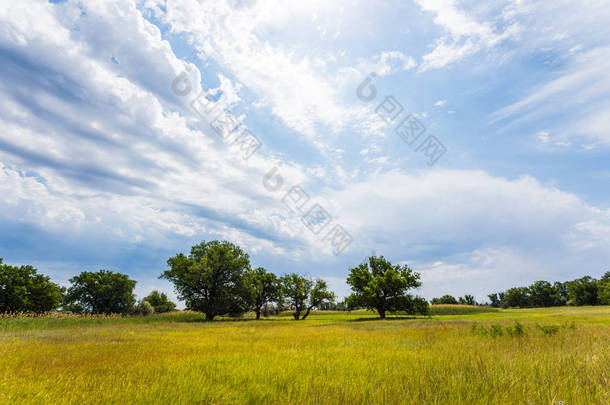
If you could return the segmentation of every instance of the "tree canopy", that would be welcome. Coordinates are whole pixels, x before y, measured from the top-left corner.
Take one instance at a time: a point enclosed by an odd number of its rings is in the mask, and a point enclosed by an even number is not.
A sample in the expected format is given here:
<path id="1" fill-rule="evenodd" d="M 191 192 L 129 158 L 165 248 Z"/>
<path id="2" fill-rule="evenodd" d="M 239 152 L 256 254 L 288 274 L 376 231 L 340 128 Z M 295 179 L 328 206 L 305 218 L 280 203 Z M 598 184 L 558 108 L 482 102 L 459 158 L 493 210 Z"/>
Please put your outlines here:
<path id="1" fill-rule="evenodd" d="M 334 302 L 335 296 L 328 288 L 326 282 L 320 279 L 313 280 L 294 273 L 285 275 L 281 278 L 282 290 L 282 295 L 288 302 L 289 307 L 294 311 L 293 316 L 295 320 L 306 319 L 312 309 L 317 308 L 326 303 Z"/>
<path id="2" fill-rule="evenodd" d="M 604 305 L 610 305 L 610 270 L 603 275 L 599 281 L 598 290 L 598 296 L 599 304 Z"/>
<path id="3" fill-rule="evenodd" d="M 106 270 L 101 270 L 97 272 L 83 272 L 79 275 L 74 277 L 69 280 L 73 285 L 67 290 L 64 303 L 66 308 L 74 310 L 97 314 L 100 313 L 128 313 L 133 307 L 136 301 L 133 293 L 136 283 L 136 281 L 130 279 L 128 275 Z"/>
<path id="4" fill-rule="evenodd" d="M 383 257 L 372 256 L 358 266 L 351 269 L 347 281 L 353 292 L 348 298 L 349 306 L 354 307 L 364 307 L 377 311 L 381 319 L 385 319 L 387 312 L 405 311 L 409 313 L 416 313 L 427 312 L 427 302 L 420 298 L 414 298 L 406 292 L 420 286 L 420 275 L 414 272 L 406 265 L 394 265 Z"/>
<path id="5" fill-rule="evenodd" d="M 264 267 L 258 267 L 255 269 L 247 270 L 245 278 L 245 286 L 248 292 L 250 304 L 252 308 L 255 312 L 257 321 L 260 317 L 262 308 L 267 304 L 271 302 L 280 300 L 281 290 L 278 278 L 275 274 L 268 272 Z"/>
<path id="6" fill-rule="evenodd" d="M 239 247 L 231 242 L 214 240 L 193 246 L 188 256 L 181 253 L 171 258 L 167 262 L 170 268 L 159 277 L 172 281 L 181 300 L 185 300 L 187 309 L 204 312 L 208 321 L 219 315 L 244 313 L 248 306 L 248 294 L 244 282 L 245 273 L 250 267 L 249 256 Z"/>
<path id="7" fill-rule="evenodd" d="M 62 298 L 62 288 L 50 281 L 49 277 L 38 273 L 34 267 L 27 265 L 17 267 L 3 264 L 3 259 L 0 257 L 0 313 L 30 312 L 39 313 L 47 312 L 56 309 L 60 305 Z"/>
<path id="8" fill-rule="evenodd" d="M 143 300 L 151 304 L 154 309 L 154 313 L 162 313 L 174 311 L 176 307 L 176 304 L 170 301 L 165 293 L 161 293 L 155 289 L 147 296 Z"/>
<path id="9" fill-rule="evenodd" d="M 430 302 L 434 305 L 441 305 L 445 304 L 454 305 L 458 304 L 458 301 L 454 296 L 447 294 L 439 298 L 433 298 Z"/>

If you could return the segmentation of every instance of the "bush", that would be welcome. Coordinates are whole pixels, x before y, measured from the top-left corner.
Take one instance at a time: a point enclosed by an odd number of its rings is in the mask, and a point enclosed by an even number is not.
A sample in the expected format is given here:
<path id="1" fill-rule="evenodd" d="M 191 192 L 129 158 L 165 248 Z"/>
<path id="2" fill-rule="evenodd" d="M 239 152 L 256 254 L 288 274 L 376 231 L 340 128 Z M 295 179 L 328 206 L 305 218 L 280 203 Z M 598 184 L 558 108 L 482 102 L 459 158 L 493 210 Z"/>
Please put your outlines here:
<path id="1" fill-rule="evenodd" d="M 440 305 L 445 304 L 452 305 L 456 305 L 458 304 L 458 300 L 454 297 L 450 295 L 447 294 L 439 298 L 434 298 L 431 300 L 431 304 L 434 305 Z"/>
<path id="2" fill-rule="evenodd" d="M 135 315 L 142 316 L 149 316 L 155 313 L 155 309 L 154 308 L 149 302 L 145 300 L 141 300 L 136 306 L 133 311 L 134 316 Z"/>
<path id="3" fill-rule="evenodd" d="M 489 335 L 493 337 L 502 336 L 503 334 L 503 330 L 501 326 L 502 325 L 495 324 L 490 326 L 488 331 Z"/>
<path id="4" fill-rule="evenodd" d="M 504 330 L 501 325 L 497 324 L 490 325 L 489 328 L 485 328 L 485 326 L 479 326 L 476 322 L 471 325 L 471 332 L 474 334 L 479 334 L 485 336 L 497 337 L 504 335 Z M 524 327 L 520 323 L 516 322 L 513 327 L 506 327 L 506 334 L 513 336 L 520 336 L 524 334 Z"/>
<path id="5" fill-rule="evenodd" d="M 522 324 L 516 321 L 515 320 L 515 324 L 511 327 L 506 327 L 506 331 L 508 335 L 513 336 L 523 336 L 524 334 L 524 328 Z"/>
<path id="6" fill-rule="evenodd" d="M 143 298 L 143 300 L 148 302 L 154 307 L 155 313 L 162 313 L 174 311 L 176 307 L 176 304 L 170 301 L 165 293 L 161 293 L 156 290 L 150 293 L 147 297 Z"/>
<path id="7" fill-rule="evenodd" d="M 555 335 L 559 330 L 559 326 L 555 325 L 548 325 L 540 326 L 542 325 L 537 325 L 540 330 L 546 335 Z"/>

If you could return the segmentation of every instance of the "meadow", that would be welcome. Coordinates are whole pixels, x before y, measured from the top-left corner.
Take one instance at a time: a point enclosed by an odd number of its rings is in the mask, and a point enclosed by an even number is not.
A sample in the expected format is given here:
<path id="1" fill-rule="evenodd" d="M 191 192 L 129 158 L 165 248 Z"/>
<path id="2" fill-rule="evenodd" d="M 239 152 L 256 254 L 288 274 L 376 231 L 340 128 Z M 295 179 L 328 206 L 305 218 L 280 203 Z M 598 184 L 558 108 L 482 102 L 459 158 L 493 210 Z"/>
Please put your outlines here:
<path id="1" fill-rule="evenodd" d="M 430 317 L 393 316 L 381 322 L 370 312 L 315 312 L 306 321 L 293 321 L 287 313 L 257 321 L 248 317 L 205 322 L 200 314 L 185 312 L 141 318 L 102 317 L 0 317 L 0 404 L 375 404 L 610 404 L 610 306 L 495 310 L 457 306 L 434 306 Z"/>

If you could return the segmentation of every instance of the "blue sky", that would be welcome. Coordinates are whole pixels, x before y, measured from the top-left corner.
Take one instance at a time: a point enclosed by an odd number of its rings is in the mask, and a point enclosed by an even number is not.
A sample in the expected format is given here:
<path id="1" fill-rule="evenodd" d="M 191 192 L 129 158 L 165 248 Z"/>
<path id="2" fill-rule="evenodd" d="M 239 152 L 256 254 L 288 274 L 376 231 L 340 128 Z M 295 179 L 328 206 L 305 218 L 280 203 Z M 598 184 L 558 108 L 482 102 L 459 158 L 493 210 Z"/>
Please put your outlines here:
<path id="1" fill-rule="evenodd" d="M 0 100 L 0 257 L 10 264 L 30 263 L 63 284 L 77 272 L 103 268 L 128 273 L 138 281 L 138 296 L 158 287 L 170 293 L 171 285 L 157 279 L 169 257 L 203 240 L 228 239 L 249 250 L 253 262 L 279 274 L 294 271 L 326 279 L 341 296 L 348 292 L 344 282 L 348 269 L 375 252 L 421 272 L 424 286 L 417 293 L 429 298 L 447 293 L 485 298 L 487 293 L 538 280 L 566 280 L 587 274 L 598 277 L 608 270 L 610 235 L 610 165 L 610 5 L 603 1 L 533 1 L 509 0 L 481 2 L 447 0 L 383 1 L 214 1 L 179 0 L 64 1 L 0 1 Z M 215 132 L 215 117 L 200 117 L 190 104 L 201 99 L 221 112 L 229 110 L 241 125 L 224 140 Z M 394 130 L 409 115 L 423 125 L 424 133 L 409 146 Z M 330 215 L 314 224 L 324 228 L 316 234 L 303 223 L 303 214 L 318 206 Z M 247 159 L 232 135 L 253 134 L 260 144 Z M 284 202 L 295 185 L 309 197 L 303 207 L 289 209 Z M 420 146 L 432 134 L 442 145 L 433 165 Z M 353 241 L 337 256 L 330 230 L 345 231 Z M 363 101 L 356 89 L 373 72 L 374 101 Z M 403 109 L 393 121 L 379 113 L 390 95 Z"/>

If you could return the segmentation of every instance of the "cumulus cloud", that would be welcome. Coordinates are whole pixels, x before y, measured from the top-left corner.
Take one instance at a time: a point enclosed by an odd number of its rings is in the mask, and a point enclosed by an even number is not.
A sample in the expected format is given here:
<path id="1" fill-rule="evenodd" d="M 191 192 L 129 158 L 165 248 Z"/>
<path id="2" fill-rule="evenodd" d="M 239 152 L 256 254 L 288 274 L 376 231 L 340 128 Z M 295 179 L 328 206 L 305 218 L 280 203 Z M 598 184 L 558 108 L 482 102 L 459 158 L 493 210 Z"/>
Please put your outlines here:
<path id="1" fill-rule="evenodd" d="M 9 186 L 2 203 L 8 218 L 55 229 L 103 233 L 135 244 L 144 240 L 153 245 L 166 243 L 174 235 L 187 237 L 202 234 L 229 237 L 253 249 L 280 249 L 268 213 L 282 209 L 280 202 L 262 187 L 261 179 L 273 164 L 273 156 L 254 156 L 246 162 L 226 148 L 210 128 L 189 114 L 186 103 L 171 92 L 171 82 L 181 71 L 188 70 L 194 74 L 193 93 L 200 92 L 199 69 L 178 59 L 160 35 L 158 28 L 144 19 L 132 3 L 125 2 L 41 4 L 13 3 L 3 16 L 2 55 L 3 82 L 0 87 L 4 108 L 0 115 L 3 186 Z M 307 178 L 303 169 L 286 160 L 283 169 L 285 175 L 297 183 Z M 235 88 L 221 75 L 219 91 L 228 105 L 236 101 Z M 101 31 L 113 33 L 118 23 L 123 35 L 100 35 Z M 29 24 L 37 18 L 45 22 L 44 26 Z"/>
<path id="2" fill-rule="evenodd" d="M 377 174 L 329 195 L 329 200 L 334 201 L 343 221 L 355 230 L 355 251 L 365 251 L 372 245 L 396 259 L 408 261 L 425 274 L 430 284 L 454 278 L 464 280 L 483 274 L 485 280 L 499 280 L 498 285 L 509 279 L 527 280 L 545 275 L 555 278 L 567 273 L 577 273 L 571 263 L 579 257 L 586 257 L 600 267 L 609 255 L 603 251 L 610 220 L 610 211 L 588 205 L 575 195 L 543 184 L 528 176 L 511 179 L 491 176 L 483 171 L 453 170 L 435 170 L 410 174 L 395 171 Z"/>
<path id="3" fill-rule="evenodd" d="M 64 277 L 53 241 L 69 240 L 62 248 L 82 261 L 102 267 L 106 256 L 127 267 L 138 258 L 153 256 L 137 292 L 144 295 L 158 284 L 151 275 L 159 272 L 168 253 L 182 251 L 194 241 L 211 238 L 228 239 L 277 265 L 276 272 L 298 269 L 324 276 L 337 290 L 346 291 L 341 279 L 349 266 L 357 263 L 373 250 L 411 265 L 424 274 L 425 294 L 437 294 L 456 282 L 482 295 L 486 287 L 545 277 L 561 279 L 580 268 L 599 266 L 609 258 L 604 245 L 610 238 L 609 210 L 586 203 L 583 197 L 540 182 L 530 175 L 507 179 L 481 170 L 456 169 L 419 171 L 406 159 L 394 159 L 392 128 L 374 113 L 375 103 L 364 104 L 355 98 L 355 88 L 371 70 L 388 80 L 403 74 L 423 81 L 425 73 L 512 41 L 528 16 L 536 16 L 543 3 L 506 2 L 492 19 L 488 8 L 472 10 L 454 1 L 418 2 L 442 31 L 416 70 L 415 50 L 383 46 L 346 56 L 344 51 L 328 54 L 296 40 L 293 46 L 277 38 L 292 24 L 312 25 L 322 41 L 332 37 L 337 47 L 349 47 L 340 33 L 347 2 L 286 2 L 263 0 L 254 3 L 162 0 L 52 3 L 26 0 L 6 3 L 0 12 L 0 101 L 0 225 L 33 246 L 52 245 L 48 267 Z M 591 49 L 569 43 L 569 57 L 556 76 L 496 113 L 497 122 L 542 117 L 568 100 L 587 105 L 560 130 L 550 125 L 526 133 L 546 145 L 571 141 L 575 133 L 597 144 L 607 143 L 608 113 L 607 49 L 599 45 Z M 238 112 L 240 121 L 257 127 L 265 145 L 246 162 L 191 110 L 190 100 L 200 94 Z M 346 255 L 335 259 L 328 244 L 305 228 L 299 214 L 289 211 L 281 201 L 288 188 L 301 184 L 355 239 Z M 175 78 L 185 72 L 192 87 L 188 98 L 171 91 Z M 283 179 L 280 192 L 263 187 L 263 180 L 274 166 Z M 426 100 L 427 106 L 445 107 L 445 96 L 458 105 L 457 95 L 441 93 Z M 385 89 L 401 82 L 378 80 L 379 102 Z M 537 45 L 549 44 L 559 33 L 540 35 Z M 420 80 L 410 80 L 401 91 L 410 91 Z M 566 29 L 578 30 L 566 16 Z M 65 264 L 75 272 L 80 263 Z M 40 240 L 26 239 L 32 234 L 40 234 Z M 170 45 L 172 39 L 181 45 L 174 50 Z"/>

